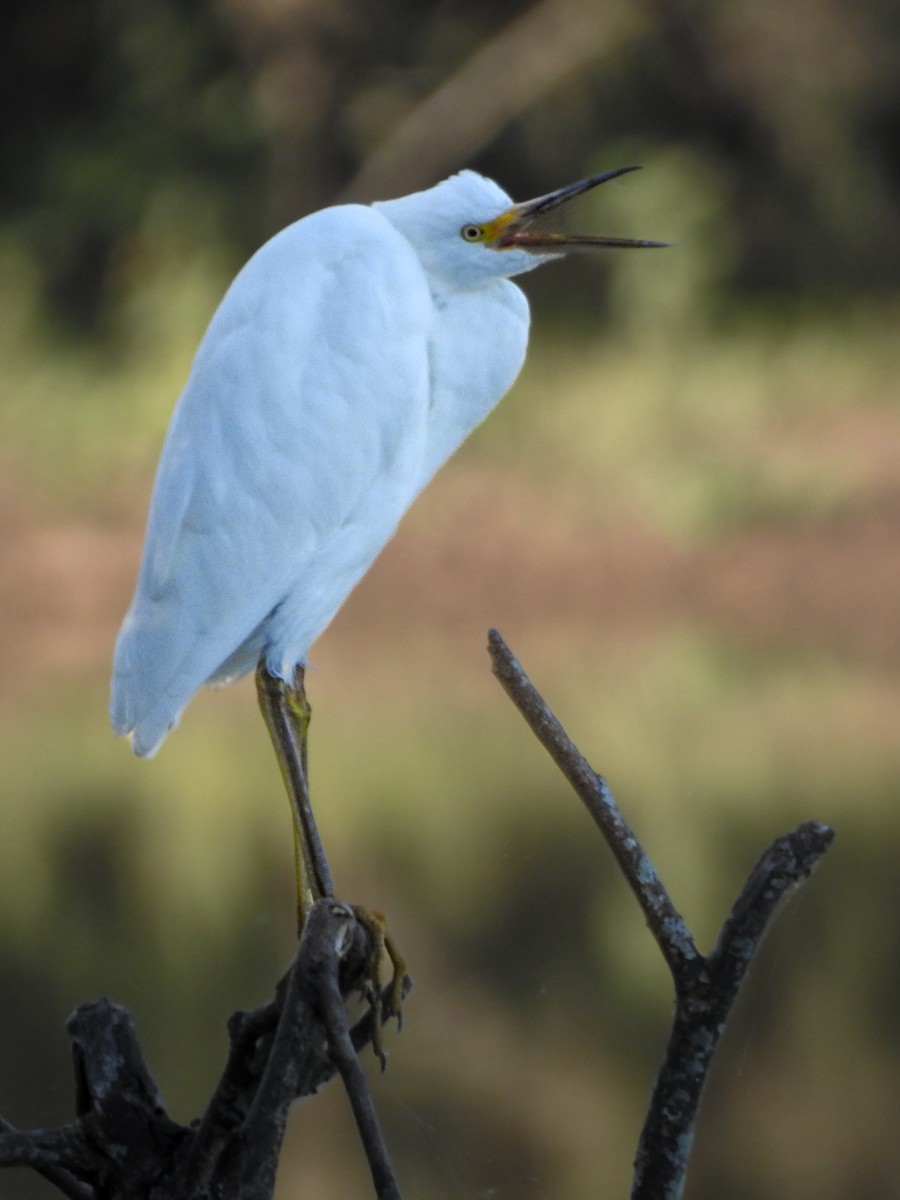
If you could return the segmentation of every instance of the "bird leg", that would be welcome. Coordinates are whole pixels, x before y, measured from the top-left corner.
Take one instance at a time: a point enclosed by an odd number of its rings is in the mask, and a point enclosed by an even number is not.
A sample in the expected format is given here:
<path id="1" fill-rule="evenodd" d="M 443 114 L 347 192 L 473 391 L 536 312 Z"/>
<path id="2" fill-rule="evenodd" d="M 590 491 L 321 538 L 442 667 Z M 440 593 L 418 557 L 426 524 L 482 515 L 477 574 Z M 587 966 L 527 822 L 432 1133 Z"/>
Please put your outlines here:
<path id="1" fill-rule="evenodd" d="M 317 899 L 334 897 L 334 890 L 327 862 L 318 832 L 309 796 L 307 766 L 307 736 L 311 712 L 304 685 L 304 667 L 296 667 L 293 681 L 287 682 L 271 674 L 262 660 L 256 671 L 258 701 L 272 741 L 292 808 L 294 835 L 298 934 L 302 929 L 307 913 Z"/>
<path id="2" fill-rule="evenodd" d="M 303 667 L 299 664 L 290 683 L 271 674 L 262 659 L 255 672 L 259 705 L 268 729 L 289 797 L 293 816 L 298 934 L 302 931 L 308 913 L 318 899 L 335 897 L 332 880 L 317 828 L 309 796 L 307 765 L 307 736 L 312 711 L 305 692 Z M 353 905 L 353 913 L 370 934 L 372 957 L 366 997 L 372 1009 L 372 1045 L 384 1069 L 385 1059 L 381 1036 L 381 1023 L 394 1015 L 400 1027 L 403 991 L 406 979 L 404 961 L 388 933 L 386 920 L 380 913 Z M 379 975 L 380 960 L 386 955 L 392 964 L 393 974 L 386 1001 L 382 999 Z"/>

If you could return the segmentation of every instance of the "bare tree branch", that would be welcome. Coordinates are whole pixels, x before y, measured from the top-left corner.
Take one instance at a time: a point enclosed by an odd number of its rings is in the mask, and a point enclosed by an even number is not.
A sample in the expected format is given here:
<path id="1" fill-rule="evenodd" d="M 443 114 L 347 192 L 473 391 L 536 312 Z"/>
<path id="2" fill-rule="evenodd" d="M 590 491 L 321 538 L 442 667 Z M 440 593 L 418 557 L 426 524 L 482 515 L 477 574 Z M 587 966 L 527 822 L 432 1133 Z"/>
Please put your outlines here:
<path id="1" fill-rule="evenodd" d="M 319 996 L 320 1010 L 332 1056 L 336 1063 L 353 1110 L 354 1116 L 370 1169 L 378 1200 L 402 1200 L 357 1052 L 347 1027 L 344 1001 L 339 989 L 336 973 L 328 972 L 323 975 L 323 987 Z M 376 1007 L 372 1006 L 370 1010 L 374 1019 Z M 353 915 L 350 911 L 349 916 L 352 923 Z"/>
<path id="2" fill-rule="evenodd" d="M 496 630 L 490 630 L 488 637 L 494 673 L 539 740 L 568 780 L 599 827 L 643 910 L 649 927 L 673 973 L 677 974 L 700 957 L 690 933 L 636 837 L 622 816 L 604 779 L 596 774 L 571 740 Z"/>
<path id="3" fill-rule="evenodd" d="M 528 724 L 574 788 L 602 832 L 639 903 L 674 979 L 676 1002 L 675 1017 L 664 1059 L 656 1080 L 635 1159 L 632 1200 L 678 1200 L 682 1189 L 703 1089 L 722 1030 L 749 965 L 780 902 L 807 879 L 834 839 L 833 830 L 818 822 L 808 822 L 773 843 L 756 864 L 722 928 L 712 953 L 702 956 L 644 851 L 622 816 L 604 780 L 590 767 L 496 630 L 487 635 L 494 673 Z"/>
<path id="4" fill-rule="evenodd" d="M 0 1167 L 18 1165 L 31 1167 L 71 1200 L 93 1200 L 93 1189 L 78 1181 L 68 1169 L 52 1165 L 55 1158 L 68 1161 L 70 1132 L 69 1127 L 45 1133 L 41 1131 L 20 1132 L 4 1118 L 0 1118 Z"/>
<path id="5" fill-rule="evenodd" d="M 252 1200 L 270 1200 L 289 1108 L 295 1099 L 315 1092 L 340 1069 L 363 1140 L 380 1200 L 399 1200 L 399 1193 L 377 1124 L 363 1071 L 347 1071 L 346 1059 L 371 1041 L 375 1014 L 348 1029 L 345 1001 L 350 994 L 363 992 L 371 976 L 372 932 L 349 907 L 326 897 L 311 907 L 293 964 L 277 988 L 274 1000 L 254 1011 L 235 1013 L 229 1022 L 231 1045 L 225 1069 L 203 1118 L 185 1127 L 170 1120 L 144 1058 L 128 1010 L 103 999 L 80 1006 L 67 1023 L 75 1062 L 77 1120 L 57 1130 L 18 1131 L 4 1121 L 0 1127 L 0 1166 L 30 1165 L 75 1200 Z M 387 1020 L 392 996 L 388 986 L 377 1009 Z"/>

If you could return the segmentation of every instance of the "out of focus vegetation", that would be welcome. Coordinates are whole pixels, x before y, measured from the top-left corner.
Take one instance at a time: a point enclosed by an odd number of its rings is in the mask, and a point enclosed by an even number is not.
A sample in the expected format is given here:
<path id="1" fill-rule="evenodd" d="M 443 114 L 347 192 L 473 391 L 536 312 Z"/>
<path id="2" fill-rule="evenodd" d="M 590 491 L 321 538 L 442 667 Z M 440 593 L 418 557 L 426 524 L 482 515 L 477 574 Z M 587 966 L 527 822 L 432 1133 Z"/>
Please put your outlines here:
<path id="1" fill-rule="evenodd" d="M 829 820 L 840 835 L 820 874 L 774 932 L 735 1016 L 702 1120 L 689 1200 L 882 1200 L 900 1189 L 895 1123 L 900 1093 L 900 752 L 900 459 L 899 15 L 885 0 L 568 0 L 365 4 L 357 0 L 156 0 L 151 4 L 14 0 L 0 16 L 0 345 L 0 749 L 3 827 L 0 850 L 0 1112 L 21 1125 L 50 1125 L 71 1115 L 71 1072 L 61 1023 L 75 1003 L 105 991 L 131 1006 L 174 1115 L 193 1116 L 213 1085 L 228 1011 L 262 1000 L 291 951 L 291 852 L 287 808 L 249 687 L 199 697 L 156 761 L 140 765 L 107 732 L 103 705 L 113 637 L 133 583 L 153 462 L 195 344 L 231 273 L 268 234 L 331 200 L 400 194 L 472 165 L 523 199 L 601 168 L 642 161 L 647 170 L 592 193 L 571 216 L 585 229 L 672 240 L 667 252 L 570 260 L 529 276 L 535 347 L 516 390 L 432 488 L 314 654 L 313 786 L 341 892 L 387 910 L 419 983 L 379 1094 L 406 1196 L 576 1200 L 627 1195 L 629 1163 L 670 1008 L 666 974 L 602 845 L 489 676 L 482 632 L 495 622 L 619 798 L 699 937 L 708 941 L 761 846 L 801 818 Z M 283 1196 L 368 1195 L 338 1089 L 299 1110 L 284 1163 Z M 0 1195 L 30 1200 L 53 1193 L 27 1176 L 0 1178 Z"/>

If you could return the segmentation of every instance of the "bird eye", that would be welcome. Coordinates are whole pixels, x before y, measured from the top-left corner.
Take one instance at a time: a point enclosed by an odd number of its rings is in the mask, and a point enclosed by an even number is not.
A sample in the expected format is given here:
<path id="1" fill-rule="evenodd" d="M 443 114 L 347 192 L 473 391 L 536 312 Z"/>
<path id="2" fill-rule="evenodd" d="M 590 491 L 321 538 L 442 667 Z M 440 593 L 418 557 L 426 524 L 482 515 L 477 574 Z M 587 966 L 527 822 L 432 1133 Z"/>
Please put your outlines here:
<path id="1" fill-rule="evenodd" d="M 473 225 L 467 225 L 462 228 L 461 233 L 462 238 L 469 242 L 475 242 L 480 240 L 482 236 L 482 230 L 479 226 Z"/>

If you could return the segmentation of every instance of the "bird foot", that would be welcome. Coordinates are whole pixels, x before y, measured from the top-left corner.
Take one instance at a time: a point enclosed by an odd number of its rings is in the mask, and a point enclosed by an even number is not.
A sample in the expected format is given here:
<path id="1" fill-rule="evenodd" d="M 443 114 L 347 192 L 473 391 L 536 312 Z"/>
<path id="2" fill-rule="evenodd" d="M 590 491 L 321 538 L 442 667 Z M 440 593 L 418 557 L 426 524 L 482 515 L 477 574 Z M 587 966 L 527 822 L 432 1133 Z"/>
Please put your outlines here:
<path id="1" fill-rule="evenodd" d="M 383 1025 L 392 1018 L 396 1018 L 398 1033 L 402 1028 L 402 1006 L 407 982 L 405 961 L 387 930 L 387 921 L 380 912 L 353 905 L 354 915 L 367 931 L 371 940 L 372 948 L 367 977 L 363 989 L 364 998 L 370 1007 L 371 1017 L 371 1039 L 373 1050 L 380 1062 L 382 1071 L 386 1069 L 387 1059 L 382 1036 Z M 381 970 L 385 957 L 389 960 L 392 966 L 391 982 L 387 988 L 382 987 Z"/>

